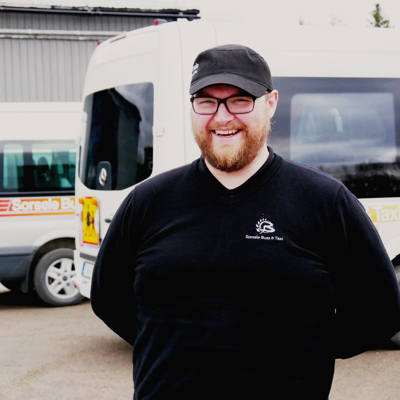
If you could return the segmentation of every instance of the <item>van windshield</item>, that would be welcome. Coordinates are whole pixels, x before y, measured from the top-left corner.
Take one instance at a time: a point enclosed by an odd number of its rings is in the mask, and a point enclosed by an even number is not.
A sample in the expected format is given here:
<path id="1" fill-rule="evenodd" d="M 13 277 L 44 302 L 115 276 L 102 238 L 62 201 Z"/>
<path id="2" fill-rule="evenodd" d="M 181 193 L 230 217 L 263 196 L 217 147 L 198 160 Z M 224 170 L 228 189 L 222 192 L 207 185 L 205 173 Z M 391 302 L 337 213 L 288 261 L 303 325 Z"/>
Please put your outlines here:
<path id="1" fill-rule="evenodd" d="M 130 85 L 121 86 L 101 91 L 87 97 L 85 104 L 85 110 L 88 116 L 86 138 L 82 151 L 79 175 L 83 184 L 90 189 L 105 190 L 121 190 L 132 186 L 150 176 L 153 166 L 153 138 L 152 134 L 153 120 L 153 86 L 150 82 Z"/>
<path id="2" fill-rule="evenodd" d="M 73 194 L 75 185 L 76 146 L 74 141 L 2 141 L 0 144 L 0 174 L 1 180 L 0 189 L 0 193 L 9 195 L 13 193 L 22 193 L 31 194 L 37 192 L 64 192 Z"/>

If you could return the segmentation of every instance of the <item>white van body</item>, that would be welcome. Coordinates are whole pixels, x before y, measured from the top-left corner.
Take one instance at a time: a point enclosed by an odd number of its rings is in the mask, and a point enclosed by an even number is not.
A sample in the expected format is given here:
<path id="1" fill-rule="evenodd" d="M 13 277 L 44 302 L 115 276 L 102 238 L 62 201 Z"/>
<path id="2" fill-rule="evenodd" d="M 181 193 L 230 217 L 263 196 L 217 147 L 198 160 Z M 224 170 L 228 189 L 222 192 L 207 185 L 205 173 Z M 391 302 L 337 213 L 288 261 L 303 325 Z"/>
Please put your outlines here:
<path id="1" fill-rule="evenodd" d="M 121 187 L 108 180 L 113 173 L 112 180 L 119 178 L 114 170 L 136 168 L 136 161 L 145 145 L 133 151 L 131 163 L 108 158 L 106 148 L 101 149 L 105 163 L 92 152 L 94 131 L 108 122 L 95 115 L 106 112 L 107 96 L 120 99 L 114 103 L 129 102 L 137 109 L 139 131 L 144 132 L 146 123 L 152 125 L 152 142 L 153 156 L 149 171 L 150 176 L 190 162 L 200 155 L 191 130 L 189 89 L 194 59 L 201 50 L 224 44 L 239 43 L 252 48 L 264 56 L 271 69 L 275 88 L 280 95 L 269 143 L 278 154 L 323 169 L 344 180 L 347 185 L 353 188 L 375 222 L 392 261 L 400 254 L 400 190 L 398 169 L 400 134 L 400 54 L 398 31 L 391 29 L 350 30 L 346 28 L 299 27 L 280 31 L 263 26 L 251 26 L 181 21 L 136 30 L 106 41 L 95 50 L 88 67 L 83 97 L 86 120 L 81 130 L 79 169 L 76 182 L 76 195 L 78 203 L 78 231 L 76 237 L 75 265 L 78 271 L 77 281 L 81 294 L 90 297 L 91 272 L 102 239 L 117 208 L 136 182 Z M 352 126 L 352 138 L 327 139 L 327 146 L 323 147 L 318 128 L 323 113 L 329 120 L 329 127 L 337 133 L 344 133 L 346 126 Z M 365 176 L 380 168 L 386 173 L 378 173 L 378 193 L 374 193 L 373 181 L 368 183 Z M 146 107 L 141 105 L 141 93 L 152 90 L 147 99 L 152 108 L 151 117 L 146 116 Z M 369 173 L 359 176 L 365 165 Z M 385 177 L 393 178 L 393 183 L 386 184 Z M 314 157 L 321 147 L 322 157 Z M 319 113 L 318 106 L 329 104 Z M 128 113 L 129 105 L 124 105 L 124 112 Z M 131 87 L 135 95 L 127 94 Z M 114 271 L 118 275 L 118 264 Z"/>
<path id="2" fill-rule="evenodd" d="M 76 141 L 80 129 L 82 110 L 82 103 L 0 103 L 0 110 L 0 281 L 9 289 L 18 289 L 24 292 L 35 291 L 43 301 L 51 305 L 67 305 L 75 303 L 82 299 L 74 284 L 75 271 L 72 254 L 74 247 L 75 225 L 75 197 L 74 190 L 76 151 Z"/>

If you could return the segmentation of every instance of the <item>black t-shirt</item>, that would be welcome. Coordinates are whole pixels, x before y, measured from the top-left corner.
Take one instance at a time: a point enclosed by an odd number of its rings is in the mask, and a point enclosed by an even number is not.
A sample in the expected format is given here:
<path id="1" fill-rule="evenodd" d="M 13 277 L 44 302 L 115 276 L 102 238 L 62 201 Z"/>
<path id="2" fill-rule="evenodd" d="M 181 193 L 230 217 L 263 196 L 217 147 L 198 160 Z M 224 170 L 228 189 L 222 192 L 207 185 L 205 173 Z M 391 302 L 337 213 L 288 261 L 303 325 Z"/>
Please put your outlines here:
<path id="1" fill-rule="evenodd" d="M 215 179 L 201 158 L 189 165 L 157 176 L 137 186 L 125 200 L 114 218 L 97 258 L 93 279 L 91 299 L 94 311 L 113 330 L 133 345 L 135 396 L 137 400 L 250 399 L 262 398 L 281 399 L 326 400 L 330 389 L 336 357 L 350 357 L 378 345 L 400 329 L 400 316 L 398 290 L 392 267 L 375 228 L 357 199 L 338 181 L 314 169 L 282 159 L 271 151 L 268 160 L 260 170 L 240 187 L 229 191 Z"/>

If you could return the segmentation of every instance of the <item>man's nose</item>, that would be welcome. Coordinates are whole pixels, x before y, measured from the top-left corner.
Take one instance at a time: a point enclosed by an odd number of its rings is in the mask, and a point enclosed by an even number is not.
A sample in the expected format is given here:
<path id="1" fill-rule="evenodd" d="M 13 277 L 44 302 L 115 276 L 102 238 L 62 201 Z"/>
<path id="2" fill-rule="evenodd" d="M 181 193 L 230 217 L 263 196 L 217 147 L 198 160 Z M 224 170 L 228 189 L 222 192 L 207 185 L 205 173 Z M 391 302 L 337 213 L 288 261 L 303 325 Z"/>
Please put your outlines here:
<path id="1" fill-rule="evenodd" d="M 228 110 L 225 105 L 221 103 L 215 115 L 214 116 L 214 121 L 219 123 L 222 124 L 232 121 L 235 117 L 233 113 L 232 115 Z"/>

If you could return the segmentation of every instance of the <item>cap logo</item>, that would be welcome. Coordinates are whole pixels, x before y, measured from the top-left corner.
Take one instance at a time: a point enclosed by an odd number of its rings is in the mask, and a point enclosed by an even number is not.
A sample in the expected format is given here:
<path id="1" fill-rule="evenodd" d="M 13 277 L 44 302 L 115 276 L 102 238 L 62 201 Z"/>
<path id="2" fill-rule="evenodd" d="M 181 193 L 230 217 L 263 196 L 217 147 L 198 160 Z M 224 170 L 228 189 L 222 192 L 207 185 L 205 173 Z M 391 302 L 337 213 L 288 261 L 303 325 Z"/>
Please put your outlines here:
<path id="1" fill-rule="evenodd" d="M 193 65 L 192 72 L 192 77 L 198 72 L 199 64 L 197 63 Z"/>

